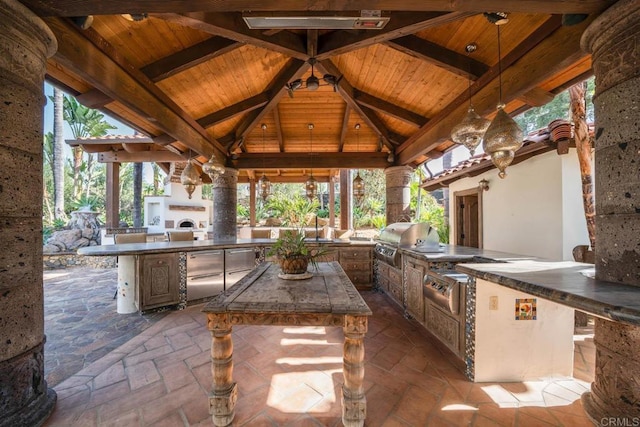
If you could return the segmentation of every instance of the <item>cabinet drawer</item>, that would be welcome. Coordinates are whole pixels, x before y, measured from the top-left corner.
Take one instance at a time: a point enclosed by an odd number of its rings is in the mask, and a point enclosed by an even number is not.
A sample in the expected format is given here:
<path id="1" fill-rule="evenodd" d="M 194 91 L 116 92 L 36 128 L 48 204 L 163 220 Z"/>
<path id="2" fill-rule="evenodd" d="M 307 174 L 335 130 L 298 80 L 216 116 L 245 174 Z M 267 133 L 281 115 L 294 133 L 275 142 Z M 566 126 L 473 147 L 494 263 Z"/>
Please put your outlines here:
<path id="1" fill-rule="evenodd" d="M 350 271 L 352 272 L 347 272 L 347 275 L 354 285 L 370 284 L 371 282 L 371 276 L 370 272 L 362 271 Z"/>
<path id="2" fill-rule="evenodd" d="M 458 356 L 462 355 L 462 349 L 460 345 L 460 326 L 459 322 L 443 311 L 438 307 L 426 299 L 425 312 L 425 325 L 427 329 L 437 337 Z"/>
<path id="3" fill-rule="evenodd" d="M 377 264 L 378 274 L 379 276 L 384 277 L 388 277 L 389 273 L 389 268 L 388 264 L 382 262 L 378 262 Z"/>
<path id="4" fill-rule="evenodd" d="M 370 262 L 366 261 L 365 262 L 357 261 L 343 261 L 339 263 L 346 272 L 353 271 L 359 271 L 370 272 L 372 267 Z"/>
<path id="5" fill-rule="evenodd" d="M 340 249 L 340 261 L 347 260 L 361 260 L 359 261 L 370 260 L 372 257 L 372 249 L 368 248 L 351 248 L 347 249 Z"/>
<path id="6" fill-rule="evenodd" d="M 389 291 L 392 297 L 395 301 L 401 305 L 403 305 L 402 291 L 401 287 L 392 283 L 389 283 Z"/>
<path id="7" fill-rule="evenodd" d="M 402 280 L 402 275 L 401 271 L 392 267 L 389 267 L 389 273 L 388 275 L 390 283 L 396 286 L 401 286 Z"/>

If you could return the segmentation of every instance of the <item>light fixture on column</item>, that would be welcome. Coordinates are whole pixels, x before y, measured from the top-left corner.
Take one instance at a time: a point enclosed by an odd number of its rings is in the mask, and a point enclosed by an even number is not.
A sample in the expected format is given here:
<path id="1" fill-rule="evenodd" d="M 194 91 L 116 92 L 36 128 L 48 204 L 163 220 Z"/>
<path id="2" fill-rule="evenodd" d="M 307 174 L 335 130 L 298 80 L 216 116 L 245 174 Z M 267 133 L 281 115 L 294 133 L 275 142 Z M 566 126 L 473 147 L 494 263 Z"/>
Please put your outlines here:
<path id="1" fill-rule="evenodd" d="M 191 150 L 190 152 L 190 156 L 186 166 L 183 170 L 181 174 L 181 183 L 185 188 L 188 194 L 188 198 L 191 199 L 192 198 L 192 194 L 195 190 L 196 186 L 200 184 L 200 177 L 195 166 L 191 157 Z"/>
<path id="2" fill-rule="evenodd" d="M 203 172 L 207 174 L 210 178 L 212 183 L 213 183 L 216 177 L 225 173 L 225 168 L 223 164 L 219 161 L 214 152 L 211 156 L 208 161 L 203 164 L 202 167 Z"/>
<path id="3" fill-rule="evenodd" d="M 310 137 L 310 157 L 311 169 L 310 176 L 307 180 L 305 184 L 305 190 L 307 198 L 311 201 L 316 197 L 317 189 L 317 182 L 313 176 L 313 144 L 312 133 L 314 126 L 311 122 L 308 126 Z"/>
<path id="4" fill-rule="evenodd" d="M 499 170 L 499 177 L 503 179 L 506 175 L 505 168 L 511 164 L 515 156 L 515 152 L 522 147 L 523 132 L 517 124 L 504 110 L 504 105 L 502 99 L 502 92 L 500 38 L 500 23 L 503 21 L 494 22 L 489 20 L 497 26 L 498 40 L 499 89 L 499 102 L 496 116 L 488 127 L 483 140 L 483 146 L 485 153 L 490 155 L 493 163 Z"/>
<path id="5" fill-rule="evenodd" d="M 264 171 L 265 165 L 264 159 L 266 155 L 265 146 L 266 148 L 265 141 L 265 132 L 267 128 L 267 125 L 263 123 L 261 126 L 262 131 L 263 153 L 263 170 L 262 177 L 258 180 L 259 191 L 259 195 L 264 202 L 270 196 L 271 182 L 266 176 Z"/>
<path id="6" fill-rule="evenodd" d="M 361 202 L 364 197 L 365 193 L 365 185 L 363 180 L 359 174 L 359 170 L 358 168 L 356 176 L 353 181 L 353 197 L 357 200 L 355 201 Z M 359 135 L 360 125 L 358 122 L 355 126 L 357 138 L 357 152 L 359 152 Z"/>
<path id="7" fill-rule="evenodd" d="M 471 156 L 473 156 L 477 147 L 480 143 L 491 121 L 479 116 L 475 111 L 472 103 L 471 80 L 469 79 L 468 83 L 469 101 L 469 105 L 467 113 L 463 120 L 458 125 L 454 126 L 451 132 L 451 137 L 454 142 L 465 146 L 470 152 Z M 469 55 L 477 49 L 476 43 L 469 43 L 465 49 L 469 63 L 469 67 L 471 70 L 471 61 Z"/>

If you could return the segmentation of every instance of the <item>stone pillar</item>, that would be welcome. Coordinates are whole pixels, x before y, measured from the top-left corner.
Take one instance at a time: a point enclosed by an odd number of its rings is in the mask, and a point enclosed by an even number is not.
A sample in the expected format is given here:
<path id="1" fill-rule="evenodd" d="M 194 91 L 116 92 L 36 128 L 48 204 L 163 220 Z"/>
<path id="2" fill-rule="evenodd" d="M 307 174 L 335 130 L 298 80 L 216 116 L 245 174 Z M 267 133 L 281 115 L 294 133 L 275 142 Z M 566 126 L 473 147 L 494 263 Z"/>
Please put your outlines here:
<path id="1" fill-rule="evenodd" d="M 352 197 L 351 186 L 352 182 L 350 178 L 350 170 L 342 169 L 340 172 L 340 229 L 353 229 L 352 204 Z"/>
<path id="2" fill-rule="evenodd" d="M 34 426 L 42 424 L 52 411 L 56 400 L 55 391 L 48 389 L 44 376 L 44 327 L 42 249 L 42 214 L 43 200 L 42 177 L 43 109 L 44 104 L 43 85 L 46 60 L 57 48 L 56 40 L 46 25 L 28 9 L 15 0 L 0 0 L 0 228 L 0 240 L 3 246 L 0 261 L 0 426 Z"/>
<path id="3" fill-rule="evenodd" d="M 407 222 L 411 221 L 410 202 L 410 188 L 409 186 L 413 169 L 408 166 L 396 166 L 385 169 L 386 181 L 386 221 L 387 225 L 397 222 Z"/>
<path id="4" fill-rule="evenodd" d="M 213 216 L 212 239 L 222 241 L 231 241 L 236 239 L 237 235 L 237 191 L 238 171 L 228 167 L 223 174 L 217 176 L 213 183 Z"/>
<path id="5" fill-rule="evenodd" d="M 640 159 L 640 134 L 637 127 L 640 122 L 640 4 L 635 0 L 621 0 L 600 15 L 586 30 L 582 39 L 582 48 L 591 53 L 596 80 L 595 109 L 595 136 L 596 250 L 596 279 L 640 286 Z M 608 425 L 613 425 L 610 420 L 615 418 L 617 425 L 631 425 L 640 418 L 640 365 L 637 360 L 640 346 L 640 327 L 596 318 L 595 342 L 596 346 L 596 369 L 591 391 L 583 396 L 583 406 L 593 422 L 599 425 L 606 419 Z"/>

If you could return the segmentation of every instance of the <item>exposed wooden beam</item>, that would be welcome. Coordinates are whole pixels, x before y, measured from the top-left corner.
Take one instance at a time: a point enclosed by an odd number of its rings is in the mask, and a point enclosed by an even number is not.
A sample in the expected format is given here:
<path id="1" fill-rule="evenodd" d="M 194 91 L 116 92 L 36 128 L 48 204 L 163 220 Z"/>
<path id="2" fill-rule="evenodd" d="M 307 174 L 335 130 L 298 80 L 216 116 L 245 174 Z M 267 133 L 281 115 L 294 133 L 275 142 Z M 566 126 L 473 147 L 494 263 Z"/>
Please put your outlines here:
<path id="1" fill-rule="evenodd" d="M 231 161 L 234 166 L 239 169 L 290 169 L 294 164 L 296 168 L 305 169 L 334 169 L 345 168 L 349 169 L 354 168 L 384 168 L 389 166 L 386 154 L 377 152 L 369 153 L 344 152 L 342 153 L 314 153 L 312 156 L 307 153 L 243 153 L 238 155 L 238 158 Z"/>
<path id="2" fill-rule="evenodd" d="M 187 160 L 184 156 L 167 151 L 151 151 L 130 153 L 125 151 L 114 151 L 110 152 L 103 152 L 98 154 L 98 161 L 104 163 L 110 163 L 117 162 L 115 163 L 138 162 L 176 162 L 181 161 L 183 162 Z"/>
<path id="3" fill-rule="evenodd" d="M 250 44 L 303 60 L 308 59 L 305 42 L 302 37 L 287 30 L 268 37 L 258 30 L 249 30 L 240 13 L 219 13 L 197 12 L 188 12 L 183 14 L 170 13 L 153 15 L 156 17 L 188 27 L 236 41 Z"/>
<path id="4" fill-rule="evenodd" d="M 308 178 L 307 174 L 302 173 L 298 175 L 289 175 L 285 176 L 281 175 L 273 175 L 266 174 L 269 179 L 271 183 L 304 183 Z M 330 176 L 318 175 L 314 174 L 314 178 L 315 178 L 317 182 L 330 182 Z M 238 176 L 238 183 L 249 183 L 250 181 L 249 176 Z"/>
<path id="5" fill-rule="evenodd" d="M 404 53 L 428 62 L 456 74 L 467 78 L 473 80 L 477 79 L 489 70 L 489 66 L 474 59 L 468 55 L 455 52 L 437 44 L 413 35 L 406 36 L 386 41 L 385 44 Z"/>
<path id="6" fill-rule="evenodd" d="M 383 29 L 376 31 L 362 31 L 340 30 L 331 32 L 320 38 L 318 42 L 319 46 L 317 58 L 321 60 L 337 55 L 345 53 L 413 33 L 428 28 L 434 27 L 465 18 L 474 14 L 469 12 L 394 12 L 389 22 Z"/>
<path id="7" fill-rule="evenodd" d="M 390 141 L 390 136 L 388 130 L 377 116 L 365 107 L 362 106 L 356 102 L 354 92 L 356 91 L 346 78 L 342 78 L 339 85 L 337 87 L 337 91 L 351 109 L 361 116 L 362 120 L 376 133 L 381 136 L 384 144 L 394 151 L 394 146 Z M 329 60 L 325 60 L 317 62 L 317 67 L 321 72 L 336 75 L 336 76 L 341 74 L 338 68 Z"/>
<path id="8" fill-rule="evenodd" d="M 356 89 L 354 92 L 354 97 L 356 102 L 373 110 L 389 115 L 406 123 L 414 125 L 423 126 L 428 120 L 428 119 L 418 114 L 381 99 L 369 94 Z"/>
<path id="9" fill-rule="evenodd" d="M 282 129 L 279 111 L 277 104 L 273 109 L 274 121 L 279 150 L 281 153 L 285 152 L 284 140 L 282 132 Z"/>
<path id="10" fill-rule="evenodd" d="M 318 29 L 311 29 L 307 31 L 307 55 L 313 59 L 317 54 L 318 44 Z"/>
<path id="11" fill-rule="evenodd" d="M 174 0 L 170 1 L 152 0 L 106 0 L 20 0 L 40 16 L 67 16 L 106 15 L 132 13 L 180 13 L 197 11 L 220 12 L 229 12 L 246 10 L 255 11 L 324 11 L 328 10 L 341 11 L 375 10 L 398 11 L 469 11 L 480 13 L 487 11 L 503 11 L 529 13 L 588 13 L 600 12 L 615 2 L 615 0 L 504 0 L 465 1 L 435 0 L 336 0 L 329 2 L 319 2 L 315 0 L 281 0 L 274 2 L 259 0 L 240 0 L 222 1 L 200 0 Z"/>
<path id="12" fill-rule="evenodd" d="M 242 138 L 246 137 L 253 128 L 279 101 L 285 93 L 285 84 L 291 80 L 301 77 L 304 73 L 309 68 L 309 64 L 300 60 L 292 58 L 288 62 L 273 80 L 269 84 L 264 92 L 266 93 L 269 100 L 263 108 L 251 111 L 239 124 L 233 132 L 234 140 L 238 141 Z"/>
<path id="13" fill-rule="evenodd" d="M 152 81 L 157 82 L 170 77 L 178 73 L 231 51 L 243 45 L 243 43 L 221 37 L 214 36 L 210 38 L 185 49 L 151 63 L 141 68 L 141 71 Z"/>
<path id="14" fill-rule="evenodd" d="M 95 88 L 144 117 L 150 117 L 157 126 L 198 153 L 208 157 L 214 151 L 225 160 L 226 154 L 220 145 L 208 137 L 207 132 L 139 71 L 118 54 L 112 46 L 91 29 L 80 32 L 72 23 L 58 19 L 46 19 L 46 23 L 61 43 L 55 55 L 56 60 L 90 83 Z"/>
<path id="15" fill-rule="evenodd" d="M 348 125 L 351 111 L 351 107 L 348 103 L 345 108 L 340 135 L 338 152 L 342 152 L 344 148 L 344 146 L 346 135 L 348 131 Z"/>
<path id="16" fill-rule="evenodd" d="M 555 95 L 538 87 L 535 87 L 527 92 L 519 96 L 518 99 L 530 106 L 534 107 L 538 107 L 546 104 L 550 102 L 554 99 Z"/>
<path id="17" fill-rule="evenodd" d="M 504 67 L 502 92 L 504 102 L 508 102 L 531 90 L 560 70 L 564 69 L 585 56 L 580 47 L 580 39 L 583 31 L 593 18 L 574 26 L 560 27 L 545 39 L 541 34 L 553 27 L 554 22 L 550 20 L 543 24 L 544 30 L 537 31 L 522 44 L 533 44 L 532 48 L 525 48 L 521 45 L 505 56 L 505 62 L 513 65 Z M 466 102 L 467 95 L 458 98 L 434 117 L 416 133 L 409 138 L 396 152 L 399 164 L 407 164 L 417 157 L 430 151 L 449 138 L 451 128 L 461 120 L 466 112 L 467 107 Z M 484 115 L 494 110 L 498 99 L 499 87 L 498 79 L 494 78 L 489 82 L 483 82 L 473 99 L 478 114 Z M 474 84 L 478 85 L 487 75 L 494 74 L 491 70 Z M 539 37 L 543 40 L 533 43 Z"/>
<path id="18" fill-rule="evenodd" d="M 237 115 L 245 113 L 264 106 L 270 101 L 267 93 L 263 92 L 244 100 L 203 117 L 197 120 L 198 123 L 205 128 L 213 126 L 231 118 Z"/>
<path id="19" fill-rule="evenodd" d="M 92 89 L 76 96 L 75 95 L 76 100 L 81 104 L 89 108 L 95 109 L 99 109 L 103 107 L 107 104 L 113 102 L 113 99 L 105 94 L 99 90 L 95 89 Z"/>

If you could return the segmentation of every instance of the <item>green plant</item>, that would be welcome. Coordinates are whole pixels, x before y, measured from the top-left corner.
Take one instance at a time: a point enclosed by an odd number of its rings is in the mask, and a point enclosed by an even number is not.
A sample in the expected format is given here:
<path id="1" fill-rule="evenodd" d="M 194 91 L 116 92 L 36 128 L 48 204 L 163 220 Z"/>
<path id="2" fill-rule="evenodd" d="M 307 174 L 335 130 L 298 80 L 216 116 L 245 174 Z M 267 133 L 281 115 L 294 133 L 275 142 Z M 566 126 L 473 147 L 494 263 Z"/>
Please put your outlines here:
<path id="1" fill-rule="evenodd" d="M 296 258 L 306 258 L 317 270 L 317 262 L 318 258 L 328 253 L 328 251 L 325 247 L 321 246 L 314 248 L 309 248 L 306 243 L 304 229 L 300 229 L 296 230 L 283 230 L 278 238 L 266 255 L 271 256 L 276 255 L 279 259 Z"/>

